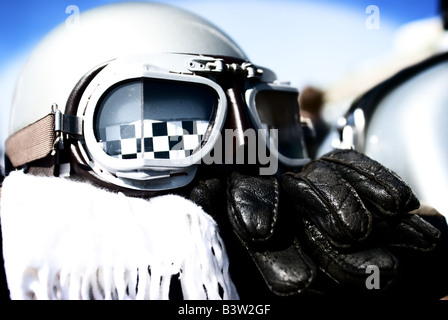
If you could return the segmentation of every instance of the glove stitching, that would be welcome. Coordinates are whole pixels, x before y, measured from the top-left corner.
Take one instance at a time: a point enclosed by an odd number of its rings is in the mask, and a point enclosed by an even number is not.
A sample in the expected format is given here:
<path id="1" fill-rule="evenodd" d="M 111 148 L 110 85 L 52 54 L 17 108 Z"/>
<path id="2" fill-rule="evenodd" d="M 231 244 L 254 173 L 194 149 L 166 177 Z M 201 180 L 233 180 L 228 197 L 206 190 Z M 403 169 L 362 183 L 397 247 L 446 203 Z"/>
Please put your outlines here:
<path id="1" fill-rule="evenodd" d="M 311 246 L 315 247 L 313 250 L 313 256 L 319 263 L 319 269 L 336 282 L 342 284 L 345 280 L 341 279 L 339 275 L 344 275 L 350 277 L 356 281 L 360 279 L 359 276 L 363 274 L 353 269 L 353 266 L 340 256 L 340 252 L 335 248 L 332 245 L 316 226 L 314 226 L 308 220 L 304 220 L 305 224 L 309 226 L 304 230 L 309 239 L 308 242 L 311 242 Z M 309 229 L 314 229 L 314 233 Z M 315 232 L 317 232 L 317 237 L 315 236 Z"/>
<path id="2" fill-rule="evenodd" d="M 302 251 L 297 239 L 298 238 L 294 238 L 293 244 L 294 248 L 303 259 L 304 262 L 306 262 L 306 264 L 311 275 L 310 276 L 306 282 L 305 284 L 305 288 L 307 288 L 313 281 L 315 277 L 315 270 L 312 265 L 311 266 L 307 260 L 307 258 Z"/>
<path id="3" fill-rule="evenodd" d="M 303 287 L 290 292 L 286 293 L 286 295 L 297 294 L 302 292 L 307 288 L 308 288 L 313 281 L 315 277 L 315 270 L 308 260 L 309 258 L 304 255 L 296 238 L 295 238 L 292 244 L 293 248 L 299 255 L 302 259 L 307 268 L 306 272 L 310 272 L 310 275 L 304 283 L 302 283 Z M 258 269 L 261 273 L 271 291 L 279 295 L 285 295 L 285 292 L 278 292 L 269 282 L 264 273 L 260 268 L 252 255 L 252 250 L 247 247 L 248 250 L 253 259 L 256 264 Z M 258 252 L 265 260 L 271 266 L 275 264 L 275 260 L 268 253 L 268 251 Z M 287 273 L 285 269 L 282 269 L 283 272 Z"/>
<path id="4" fill-rule="evenodd" d="M 242 231 L 241 237 L 249 241 L 254 242 L 263 242 L 268 240 L 272 237 L 278 216 L 279 194 L 279 185 L 277 179 L 271 176 L 270 180 L 274 183 L 274 195 L 275 201 L 273 209 L 271 211 L 269 229 L 266 236 L 262 238 L 257 238 L 252 236 L 252 232 L 248 229 L 246 223 L 242 219 L 241 215 L 238 212 L 238 205 L 233 196 L 231 197 L 232 191 L 235 187 L 235 183 L 229 180 L 229 203 L 230 215 L 234 218 L 230 220 L 233 221 L 237 232 Z M 240 200 L 239 205 L 244 204 L 247 206 L 251 202 Z"/>
<path id="5" fill-rule="evenodd" d="M 279 196 L 279 184 L 277 179 L 273 178 L 272 179 L 274 182 L 274 188 L 275 202 L 274 207 L 272 213 L 272 221 L 270 227 L 269 234 L 272 235 L 274 231 L 274 227 L 277 221 L 278 216 Z"/>
<path id="6" fill-rule="evenodd" d="M 361 175 L 366 177 L 372 180 L 383 188 L 392 198 L 394 202 L 394 211 L 397 212 L 399 211 L 399 192 L 393 188 L 392 188 L 390 184 L 385 182 L 382 180 L 377 179 L 375 175 L 360 169 L 364 166 L 348 166 L 352 163 L 347 163 L 342 160 L 324 156 L 318 161 L 326 161 L 332 163 L 330 164 L 335 164 L 340 165 L 350 170 L 355 171 Z M 383 170 L 390 174 L 395 175 L 393 172 L 384 167 L 379 170 Z M 412 198 L 412 194 L 409 194 L 407 202 L 406 200 L 406 205 L 410 203 Z M 403 180 L 402 182 L 407 186 Z M 335 167 L 334 165 L 331 167 Z"/>
<path id="7" fill-rule="evenodd" d="M 297 175 L 294 175 L 296 179 L 304 181 L 312 190 L 315 194 L 325 205 L 331 212 L 330 216 L 335 216 L 339 218 L 338 220 L 333 219 L 335 227 L 343 230 L 344 234 L 349 235 L 352 239 L 352 233 L 348 227 L 343 222 L 341 215 L 338 210 L 336 210 L 322 193 L 310 180 L 305 177 L 297 177 Z M 371 232 L 372 224 L 372 219 L 371 215 L 365 206 L 358 194 L 355 192 L 352 195 L 354 196 L 354 200 L 364 209 L 367 215 L 368 219 L 367 230 L 365 236 L 356 240 L 361 241 L 367 238 Z M 338 247 L 347 247 L 348 245 L 335 240 L 330 236 L 331 241 Z M 337 172 L 333 173 L 339 178 L 337 179 L 347 181 Z M 350 187 L 355 191 L 354 189 L 350 184 Z M 347 193 L 346 198 L 350 195 Z M 308 215 L 313 216 L 309 212 Z"/>

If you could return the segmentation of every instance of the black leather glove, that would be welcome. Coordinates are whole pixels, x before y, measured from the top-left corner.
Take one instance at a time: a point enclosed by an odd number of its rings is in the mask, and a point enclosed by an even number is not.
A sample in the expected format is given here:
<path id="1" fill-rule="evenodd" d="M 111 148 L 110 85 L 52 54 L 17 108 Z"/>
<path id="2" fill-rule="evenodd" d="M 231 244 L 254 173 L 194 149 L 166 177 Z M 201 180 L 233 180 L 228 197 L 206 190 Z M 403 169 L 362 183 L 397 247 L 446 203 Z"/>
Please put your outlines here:
<path id="1" fill-rule="evenodd" d="M 408 214 L 413 210 L 419 208 L 420 204 L 410 187 L 398 176 L 380 164 L 360 153 L 350 150 L 339 150 L 330 153 L 307 165 L 302 172 L 296 174 L 288 173 L 282 177 L 282 186 L 303 222 L 304 237 L 309 254 L 322 271 L 339 283 L 356 288 L 366 288 L 367 266 L 374 266 L 379 272 L 379 288 L 386 289 L 398 276 L 400 258 L 390 251 L 401 252 L 396 248 L 401 248 L 405 252 L 414 254 L 433 250 L 440 237 L 440 231 L 415 214 Z"/>
<path id="2" fill-rule="evenodd" d="M 440 236 L 440 231 L 416 215 L 408 212 L 419 207 L 419 202 L 407 184 L 395 174 L 369 158 L 357 152 L 348 150 L 339 150 L 330 153 L 307 165 L 298 173 L 286 173 L 281 178 L 247 175 L 234 172 L 227 180 L 227 210 L 229 225 L 240 242 L 250 255 L 270 290 L 277 295 L 292 295 L 298 293 L 315 291 L 314 285 L 319 282 L 321 272 L 331 281 L 349 291 L 366 290 L 367 268 L 372 265 L 379 273 L 380 289 L 387 289 L 400 275 L 400 255 L 397 247 L 408 253 L 407 258 L 421 259 L 413 253 L 433 251 Z M 211 180 L 203 183 L 193 190 L 191 198 L 213 213 L 213 197 L 223 193 L 223 187 L 218 187 L 218 180 Z M 327 289 L 325 285 L 317 289 L 323 293 Z"/>

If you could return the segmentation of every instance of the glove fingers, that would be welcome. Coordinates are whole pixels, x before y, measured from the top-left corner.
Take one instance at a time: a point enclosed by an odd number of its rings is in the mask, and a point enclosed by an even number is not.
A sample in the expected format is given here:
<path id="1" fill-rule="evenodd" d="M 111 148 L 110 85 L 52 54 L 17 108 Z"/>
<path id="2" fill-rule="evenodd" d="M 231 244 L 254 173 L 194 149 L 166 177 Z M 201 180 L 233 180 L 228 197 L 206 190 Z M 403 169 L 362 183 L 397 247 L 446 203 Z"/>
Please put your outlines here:
<path id="1" fill-rule="evenodd" d="M 332 246 L 328 240 L 313 223 L 304 219 L 304 236 L 306 240 L 309 256 L 314 260 L 321 270 L 338 283 L 346 286 L 350 286 L 360 289 L 366 289 L 366 281 L 369 276 L 367 268 L 374 268 L 378 270 L 379 280 L 379 289 L 385 289 L 389 287 L 396 277 L 398 266 L 398 261 L 390 251 L 385 248 L 375 248 L 352 252 L 343 252 Z"/>
<path id="2" fill-rule="evenodd" d="M 377 162 L 362 154 L 353 150 L 337 150 L 327 154 L 320 158 L 321 160 L 332 164 L 332 167 L 342 175 L 355 189 L 364 201 L 368 201 L 374 205 L 383 215 L 392 216 L 397 214 L 409 212 L 419 207 L 419 202 L 412 190 L 400 177 L 393 172 Z"/>
<path id="3" fill-rule="evenodd" d="M 300 293 L 310 285 L 315 276 L 315 264 L 305 255 L 291 232 L 284 232 L 283 228 L 289 229 L 290 224 L 278 222 L 279 190 L 278 182 L 275 178 L 257 177 L 233 173 L 229 179 L 228 190 L 228 212 L 230 222 L 237 237 L 252 258 L 270 290 L 277 295 L 290 295 Z"/>
<path id="4" fill-rule="evenodd" d="M 229 179 L 228 194 L 229 194 L 228 205 L 229 218 L 234 230 L 241 239 L 248 241 L 265 241 L 271 237 L 274 231 L 274 227 L 278 216 L 279 190 L 278 182 L 275 178 L 255 177 L 237 173 L 233 173 Z"/>
<path id="5" fill-rule="evenodd" d="M 300 293 L 307 289 L 314 279 L 316 272 L 316 267 L 309 257 L 304 254 L 297 240 L 295 240 L 287 246 L 281 249 L 267 248 L 265 250 L 257 251 L 246 245 L 246 247 L 261 273 L 267 285 L 274 294 L 285 296 Z"/>
<path id="6" fill-rule="evenodd" d="M 431 224 L 415 214 L 402 214 L 399 219 L 390 219 L 386 220 L 374 219 L 374 231 L 372 234 L 372 241 L 385 244 L 392 247 L 395 247 L 411 249 L 417 251 L 425 252 L 433 250 L 437 244 L 441 236 L 441 232 Z"/>
<path id="7" fill-rule="evenodd" d="M 354 189 L 336 172 L 327 164 L 319 161 L 318 161 L 310 163 L 300 174 L 288 173 L 282 176 L 282 186 L 296 206 L 296 211 L 304 214 L 327 235 L 334 245 L 341 247 L 346 247 L 363 240 L 369 235 L 371 227 L 371 216 Z"/>

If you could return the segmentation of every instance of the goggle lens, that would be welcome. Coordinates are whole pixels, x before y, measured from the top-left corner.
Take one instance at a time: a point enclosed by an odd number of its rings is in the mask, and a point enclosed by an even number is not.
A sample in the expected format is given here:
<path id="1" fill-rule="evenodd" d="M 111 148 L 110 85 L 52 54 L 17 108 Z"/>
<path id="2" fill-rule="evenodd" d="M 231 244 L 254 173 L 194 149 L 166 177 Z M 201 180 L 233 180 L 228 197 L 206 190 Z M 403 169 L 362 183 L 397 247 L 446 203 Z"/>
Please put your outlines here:
<path id="1" fill-rule="evenodd" d="M 258 91 L 255 97 L 255 107 L 262 126 L 271 133 L 270 129 L 277 129 L 278 136 L 274 137 L 278 142 L 278 153 L 288 158 L 297 159 L 307 158 L 306 152 L 303 143 L 303 133 L 300 120 L 298 100 L 298 93 L 293 91 L 267 90 Z"/>
<path id="2" fill-rule="evenodd" d="M 182 83 L 146 78 L 120 84 L 112 88 L 104 97 L 100 103 L 96 116 L 96 129 L 95 134 L 98 142 L 106 153 L 110 156 L 121 159 L 134 159 L 138 158 L 151 159 L 182 159 L 194 154 L 202 145 L 218 102 L 218 98 L 213 90 L 206 86 L 192 83 Z"/>

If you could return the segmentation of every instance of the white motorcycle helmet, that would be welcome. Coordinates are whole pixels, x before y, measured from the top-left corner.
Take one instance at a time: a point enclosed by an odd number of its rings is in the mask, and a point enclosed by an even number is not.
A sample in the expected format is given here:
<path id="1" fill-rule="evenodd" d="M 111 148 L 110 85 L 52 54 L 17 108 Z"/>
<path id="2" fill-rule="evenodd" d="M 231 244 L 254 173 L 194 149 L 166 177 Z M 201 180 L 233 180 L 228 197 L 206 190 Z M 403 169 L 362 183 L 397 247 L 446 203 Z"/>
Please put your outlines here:
<path id="1" fill-rule="evenodd" d="M 9 137 L 6 143 L 6 154 L 11 168 L 24 168 L 29 171 L 56 175 L 63 162 L 71 163 L 70 175 L 81 177 L 111 188 L 149 192 L 175 189 L 191 182 L 202 159 L 211 152 L 219 139 L 228 113 L 247 113 L 254 129 L 278 129 L 278 144 L 269 149 L 286 166 L 302 165 L 308 161 L 300 121 L 297 89 L 277 83 L 274 73 L 268 69 L 254 66 L 239 47 L 225 34 L 212 24 L 194 14 L 167 5 L 148 3 L 123 3 L 100 7 L 81 14 L 79 23 L 69 27 L 63 24 L 50 33 L 33 52 L 19 79 L 11 112 Z M 266 134 L 266 140 L 275 138 Z"/>
<path id="2" fill-rule="evenodd" d="M 446 198 L 448 191 L 448 150 L 446 140 L 448 133 L 448 53 L 443 45 L 448 38 L 448 1 L 440 0 L 441 22 L 445 30 L 441 33 L 440 50 L 432 56 L 406 68 L 380 83 L 360 96 L 336 125 L 321 148 L 320 153 L 328 152 L 332 147 L 353 148 L 380 162 L 400 175 L 412 187 L 422 203 L 433 207 L 448 218 L 448 205 Z"/>
<path id="3" fill-rule="evenodd" d="M 423 203 L 433 207 L 448 218 L 448 207 L 446 199 L 448 192 L 448 152 L 446 140 L 448 125 L 448 52 L 437 54 L 421 62 L 404 69 L 368 91 L 356 100 L 337 126 L 329 136 L 328 140 L 332 140 L 333 146 L 344 148 L 353 148 L 378 161 L 394 171 L 409 183 Z"/>

